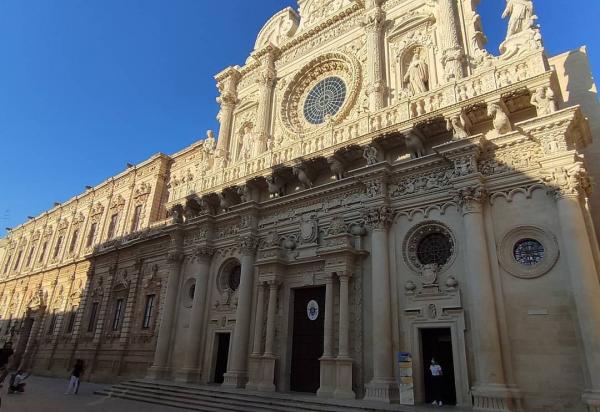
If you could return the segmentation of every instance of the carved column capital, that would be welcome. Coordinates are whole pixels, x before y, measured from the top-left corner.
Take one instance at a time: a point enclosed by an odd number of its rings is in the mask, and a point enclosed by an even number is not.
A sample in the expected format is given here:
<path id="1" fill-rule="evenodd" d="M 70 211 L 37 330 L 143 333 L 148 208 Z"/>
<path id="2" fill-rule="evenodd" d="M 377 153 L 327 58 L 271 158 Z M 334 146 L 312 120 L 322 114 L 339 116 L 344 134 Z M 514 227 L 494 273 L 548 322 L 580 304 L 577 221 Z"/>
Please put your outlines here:
<path id="1" fill-rule="evenodd" d="M 393 221 L 394 214 L 391 208 L 387 206 L 380 206 L 369 209 L 363 211 L 363 218 L 367 227 L 372 230 L 387 230 L 391 225 Z"/>
<path id="2" fill-rule="evenodd" d="M 543 179 L 549 187 L 549 193 L 553 195 L 556 200 L 560 200 L 566 198 L 576 198 L 589 196 L 592 192 L 592 181 L 587 171 L 581 162 L 577 162 L 572 167 L 557 167 L 553 169 L 542 171 Z"/>
<path id="3" fill-rule="evenodd" d="M 254 236 L 250 235 L 248 236 L 244 236 L 239 238 L 239 242 L 240 252 L 244 255 L 254 255 L 257 249 L 258 245 L 258 239 Z"/>
<path id="4" fill-rule="evenodd" d="M 193 256 L 195 260 L 206 260 L 210 261 L 215 252 L 215 248 L 207 245 L 201 245 L 203 246 L 199 246 L 194 249 Z"/>
<path id="5" fill-rule="evenodd" d="M 453 198 L 454 200 L 462 211 L 463 215 L 474 213 L 481 213 L 482 209 L 483 203 L 487 197 L 487 193 L 483 185 L 475 185 L 477 186 L 465 187 L 456 190 L 452 192 Z"/>
<path id="6" fill-rule="evenodd" d="M 362 25 L 368 33 L 375 33 L 380 31 L 384 28 L 386 20 L 386 14 L 380 5 L 376 5 L 376 6 L 366 13 L 362 22 Z"/>
<path id="7" fill-rule="evenodd" d="M 167 255 L 167 261 L 170 263 L 176 264 L 182 262 L 184 259 L 184 255 L 182 252 L 176 251 L 169 251 Z"/>

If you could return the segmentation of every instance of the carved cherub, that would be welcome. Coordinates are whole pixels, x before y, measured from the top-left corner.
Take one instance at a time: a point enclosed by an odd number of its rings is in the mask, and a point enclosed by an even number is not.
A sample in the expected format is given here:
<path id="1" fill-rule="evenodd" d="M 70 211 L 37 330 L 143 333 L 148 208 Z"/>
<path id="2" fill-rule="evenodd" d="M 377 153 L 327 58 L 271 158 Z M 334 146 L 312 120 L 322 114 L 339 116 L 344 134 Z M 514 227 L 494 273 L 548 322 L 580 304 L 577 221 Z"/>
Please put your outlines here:
<path id="1" fill-rule="evenodd" d="M 537 88 L 535 92 L 532 95 L 531 100 L 531 104 L 536 107 L 538 116 L 542 116 L 550 114 L 556 112 L 558 108 L 556 102 L 554 93 L 551 88 L 546 86 L 542 86 Z"/>

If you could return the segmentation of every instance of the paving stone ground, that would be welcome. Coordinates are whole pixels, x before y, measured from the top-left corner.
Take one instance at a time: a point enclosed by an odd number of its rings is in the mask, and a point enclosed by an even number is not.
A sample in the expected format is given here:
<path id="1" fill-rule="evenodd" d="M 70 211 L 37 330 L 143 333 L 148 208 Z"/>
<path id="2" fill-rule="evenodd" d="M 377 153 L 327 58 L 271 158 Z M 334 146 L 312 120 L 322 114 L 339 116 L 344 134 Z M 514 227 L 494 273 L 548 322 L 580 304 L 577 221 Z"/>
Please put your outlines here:
<path id="1" fill-rule="evenodd" d="M 0 396 L 2 400 L 0 411 L 15 412 L 182 412 L 182 409 L 178 409 L 162 406 L 117 399 L 94 395 L 94 391 L 106 386 L 102 385 L 82 382 L 78 395 L 64 395 L 68 383 L 66 379 L 45 378 L 32 376 L 28 379 L 25 394 L 18 394 L 8 395 L 6 390 L 8 379 L 4 382 L 4 387 L 0 389 Z"/>

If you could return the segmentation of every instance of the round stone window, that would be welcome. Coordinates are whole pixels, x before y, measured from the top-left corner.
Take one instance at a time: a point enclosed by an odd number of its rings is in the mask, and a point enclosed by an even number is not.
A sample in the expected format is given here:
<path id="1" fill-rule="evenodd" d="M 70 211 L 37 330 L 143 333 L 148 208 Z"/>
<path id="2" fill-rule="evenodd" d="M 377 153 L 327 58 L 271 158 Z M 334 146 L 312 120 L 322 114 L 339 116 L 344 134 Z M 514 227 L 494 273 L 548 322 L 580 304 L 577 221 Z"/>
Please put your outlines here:
<path id="1" fill-rule="evenodd" d="M 538 241 L 534 239 L 522 239 L 515 244 L 513 253 L 516 261 L 521 264 L 527 266 L 531 266 L 536 265 L 543 261 L 545 252 L 544 246 Z"/>
<path id="2" fill-rule="evenodd" d="M 346 85 L 342 79 L 334 76 L 326 78 L 315 85 L 307 96 L 304 105 L 304 115 L 307 121 L 314 125 L 319 125 L 325 122 L 327 117 L 336 115 L 344 104 L 346 97 Z"/>
<path id="3" fill-rule="evenodd" d="M 453 246 L 451 238 L 446 233 L 439 232 L 429 234 L 422 238 L 417 247 L 416 253 L 418 261 L 423 265 L 436 264 L 440 267 L 444 266 L 449 260 L 452 255 Z"/>
<path id="4" fill-rule="evenodd" d="M 229 274 L 228 281 L 228 285 L 231 290 L 235 291 L 239 288 L 241 275 L 241 266 L 239 265 L 235 265 L 231 270 Z"/>
<path id="5" fill-rule="evenodd" d="M 521 226 L 513 229 L 506 234 L 501 241 L 498 247 L 498 257 L 502 268 L 513 276 L 524 279 L 530 279 L 539 277 L 549 272 L 554 266 L 558 260 L 559 254 L 558 244 L 554 235 L 541 228 L 533 226 Z"/>
<path id="6" fill-rule="evenodd" d="M 403 247 L 404 255 L 405 260 L 408 266 L 416 272 L 421 273 L 425 266 L 436 264 L 440 273 L 450 267 L 456 256 L 456 242 L 452 233 L 445 225 L 439 222 L 426 222 L 416 226 L 410 230 L 405 239 Z"/>

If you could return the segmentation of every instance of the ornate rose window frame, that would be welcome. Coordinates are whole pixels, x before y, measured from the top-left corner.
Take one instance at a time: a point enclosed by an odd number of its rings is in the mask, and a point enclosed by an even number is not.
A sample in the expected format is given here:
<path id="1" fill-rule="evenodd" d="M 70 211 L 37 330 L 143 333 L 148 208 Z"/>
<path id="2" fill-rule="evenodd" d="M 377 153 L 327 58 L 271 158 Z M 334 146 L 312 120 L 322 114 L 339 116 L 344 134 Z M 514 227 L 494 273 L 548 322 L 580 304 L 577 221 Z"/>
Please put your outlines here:
<path id="1" fill-rule="evenodd" d="M 522 279 L 533 279 L 538 278 L 548 273 L 556 265 L 559 255 L 559 250 L 558 243 L 555 236 L 549 231 L 539 227 L 533 226 L 519 226 L 507 232 L 503 237 L 498 247 L 498 259 L 503 269 L 513 276 Z M 544 249 L 544 257 L 539 263 L 529 266 L 521 263 L 517 261 L 514 255 L 516 245 L 521 241 L 526 239 L 531 239 L 540 243 Z"/>
<path id="2" fill-rule="evenodd" d="M 338 52 L 332 52 L 320 56 L 314 59 L 302 68 L 291 80 L 283 95 L 283 102 L 280 114 L 281 123 L 288 132 L 294 135 L 314 133 L 325 127 L 338 124 L 346 118 L 356 103 L 362 84 L 362 75 L 360 63 L 355 57 Z M 311 124 L 304 116 L 304 105 L 311 90 L 320 82 L 329 77 L 339 77 L 346 84 L 346 98 L 339 111 L 326 122 L 319 124 Z"/>
<path id="3" fill-rule="evenodd" d="M 455 236 L 448 226 L 438 221 L 427 221 L 419 224 L 410 229 L 404 240 L 402 248 L 405 262 L 410 269 L 417 273 L 421 274 L 426 265 L 422 264 L 419 260 L 417 254 L 419 245 L 424 238 L 430 234 L 439 233 L 447 236 L 451 246 L 450 256 L 445 264 L 439 267 L 437 273 L 440 274 L 449 269 L 455 261 L 457 254 L 457 244 Z"/>

